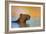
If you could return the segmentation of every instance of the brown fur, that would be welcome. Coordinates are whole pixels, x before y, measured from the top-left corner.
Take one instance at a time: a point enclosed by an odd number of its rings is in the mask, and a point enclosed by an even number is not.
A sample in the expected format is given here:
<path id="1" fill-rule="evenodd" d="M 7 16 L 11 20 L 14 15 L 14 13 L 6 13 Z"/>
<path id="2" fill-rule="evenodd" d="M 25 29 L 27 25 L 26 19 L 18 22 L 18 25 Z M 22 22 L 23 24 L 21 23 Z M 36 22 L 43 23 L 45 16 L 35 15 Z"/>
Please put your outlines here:
<path id="1" fill-rule="evenodd" d="M 26 20 L 29 20 L 30 18 L 30 16 L 25 14 L 20 14 L 20 17 L 17 21 L 21 28 L 22 27 L 26 27 L 27 25 L 26 24 Z"/>

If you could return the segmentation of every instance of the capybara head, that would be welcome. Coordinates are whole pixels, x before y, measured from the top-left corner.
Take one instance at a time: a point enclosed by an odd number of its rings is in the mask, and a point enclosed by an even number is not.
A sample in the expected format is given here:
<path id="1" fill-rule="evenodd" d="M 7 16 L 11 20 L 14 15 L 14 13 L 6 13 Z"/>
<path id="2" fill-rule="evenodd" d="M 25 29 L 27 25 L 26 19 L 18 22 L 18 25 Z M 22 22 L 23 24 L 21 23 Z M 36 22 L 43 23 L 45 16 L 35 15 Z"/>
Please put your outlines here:
<path id="1" fill-rule="evenodd" d="M 26 14 L 20 14 L 20 16 L 18 20 L 17 21 L 19 25 L 20 23 L 20 27 L 26 27 L 27 25 L 26 26 L 26 21 L 30 19 L 30 16 Z"/>
<path id="2" fill-rule="evenodd" d="M 30 18 L 30 16 L 26 14 L 20 14 L 20 18 L 23 20 L 29 20 Z"/>

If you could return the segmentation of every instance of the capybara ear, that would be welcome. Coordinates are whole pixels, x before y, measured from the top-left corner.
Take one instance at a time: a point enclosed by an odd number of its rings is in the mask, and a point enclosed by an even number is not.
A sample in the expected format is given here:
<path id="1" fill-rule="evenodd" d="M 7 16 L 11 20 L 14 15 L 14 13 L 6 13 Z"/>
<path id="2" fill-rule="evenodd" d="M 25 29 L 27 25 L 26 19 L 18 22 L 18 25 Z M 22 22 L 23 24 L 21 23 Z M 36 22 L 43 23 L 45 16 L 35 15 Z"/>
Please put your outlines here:
<path id="1" fill-rule="evenodd" d="M 22 16 L 22 14 L 19 15 Z"/>

